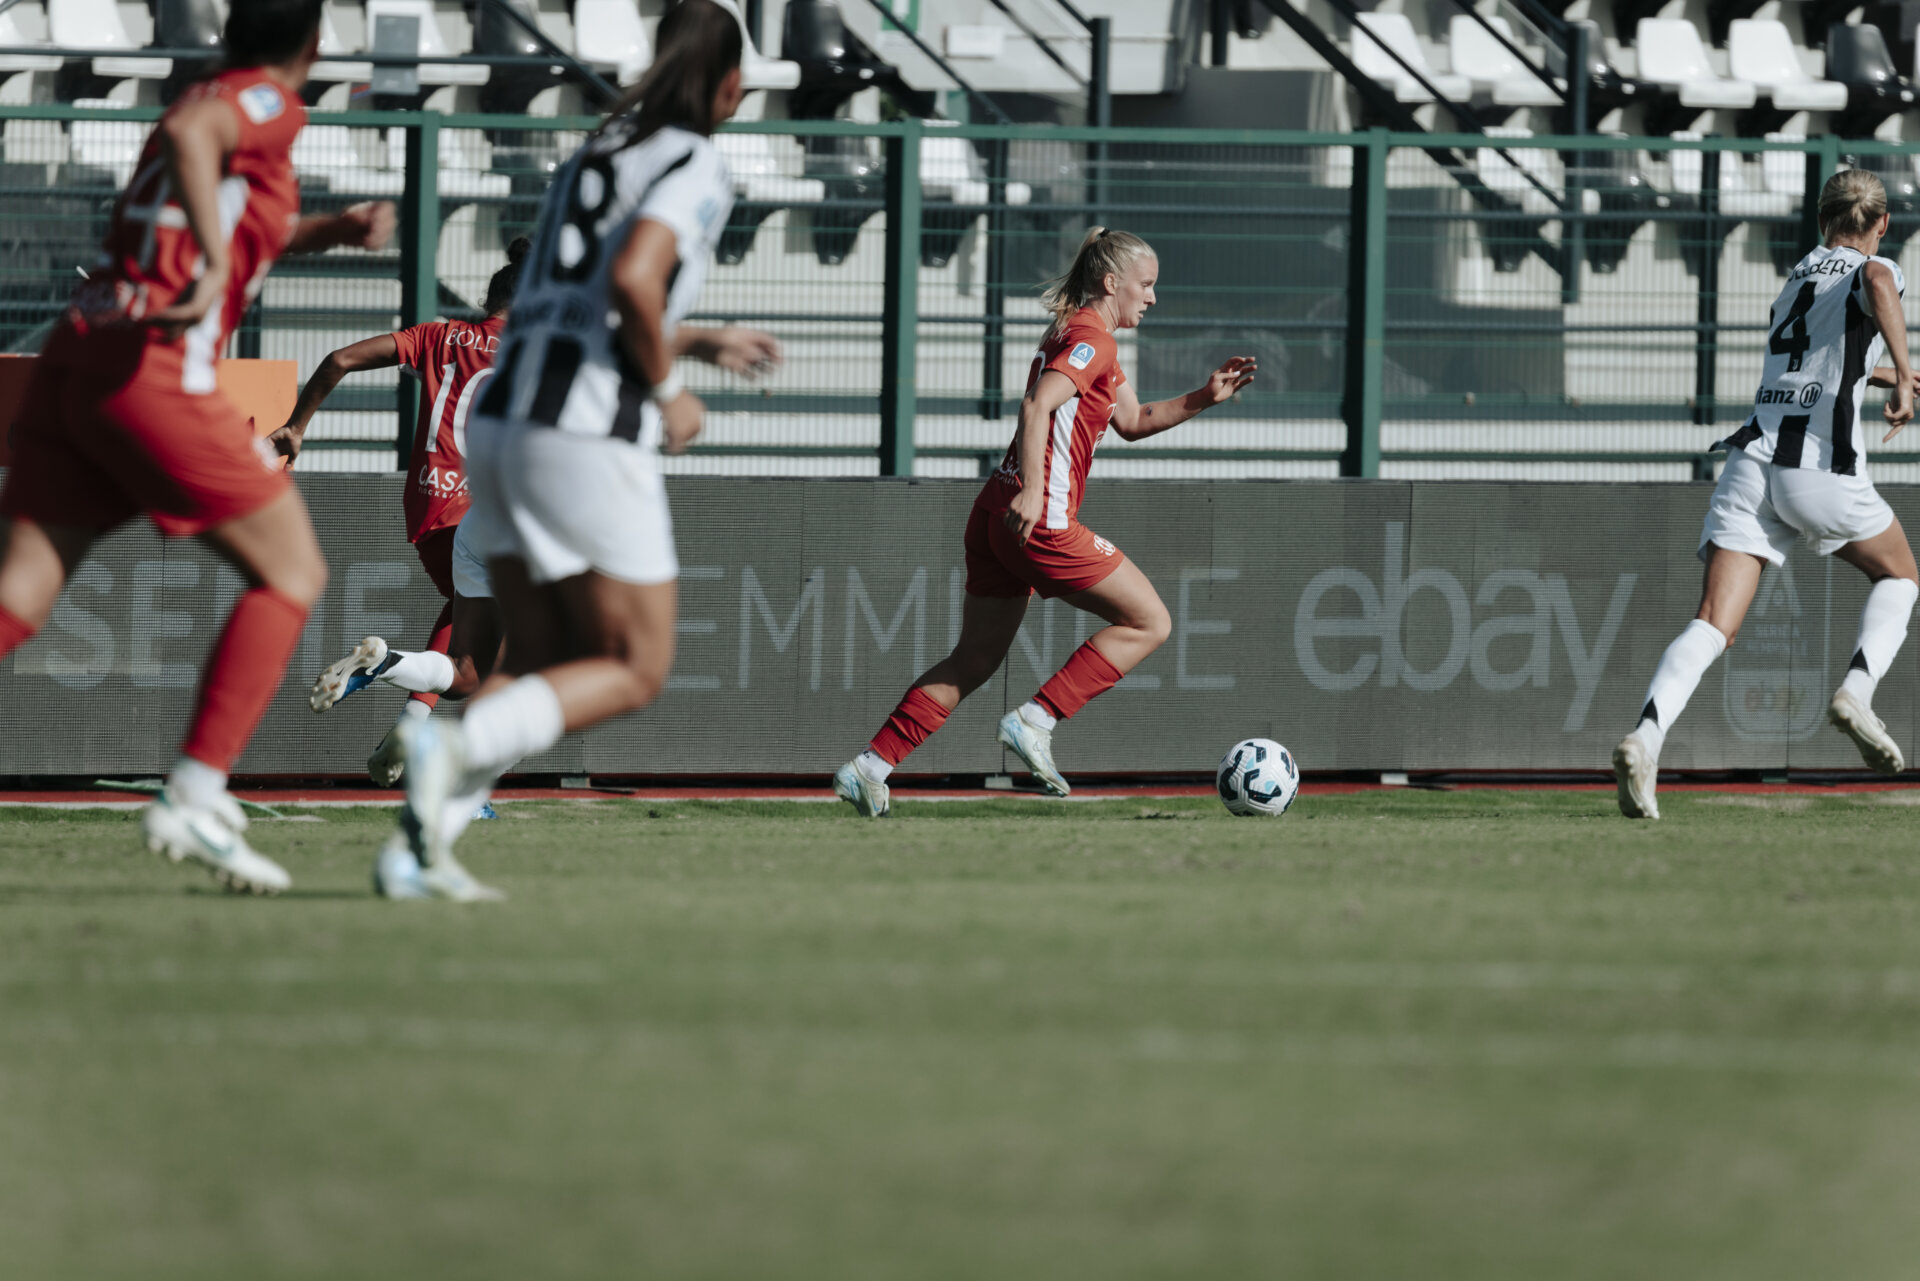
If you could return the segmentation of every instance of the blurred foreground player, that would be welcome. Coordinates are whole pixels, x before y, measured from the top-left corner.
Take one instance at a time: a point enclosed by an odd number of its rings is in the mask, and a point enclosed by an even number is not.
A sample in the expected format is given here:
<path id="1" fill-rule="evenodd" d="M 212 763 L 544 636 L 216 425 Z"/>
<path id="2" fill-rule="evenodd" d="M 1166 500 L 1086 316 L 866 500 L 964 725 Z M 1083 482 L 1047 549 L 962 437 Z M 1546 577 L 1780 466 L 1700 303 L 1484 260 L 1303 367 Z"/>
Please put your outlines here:
<path id="1" fill-rule="evenodd" d="M 215 366 L 233 330 L 281 253 L 384 245 L 395 224 L 391 205 L 362 205 L 333 216 L 302 218 L 289 149 L 307 117 L 299 93 L 318 54 L 322 0 L 251 0 L 234 4 L 225 27 L 226 68 L 184 92 L 157 124 L 114 211 L 100 262 L 40 354 L 11 439 L 12 464 L 0 500 L 0 656 L 21 645 L 45 623 L 66 580 L 98 537 L 143 511 L 165 537 L 197 536 L 248 583 L 208 659 L 188 734 L 161 794 L 141 815 L 145 844 L 173 860 L 198 860 L 234 890 L 272 894 L 290 884 L 286 871 L 246 845 L 244 812 L 227 791 L 227 774 L 264 714 L 326 579 L 326 568 L 304 504 L 272 451 L 255 438 L 248 418 L 216 390 Z"/>
<path id="2" fill-rule="evenodd" d="M 496 364 L 470 429 L 469 476 L 474 503 L 456 538 L 486 562 L 508 639 L 502 668 L 468 705 L 462 722 L 414 718 L 400 725 L 408 794 L 399 830 L 380 855 L 379 888 L 390 897 L 435 897 L 472 902 L 500 896 L 464 871 L 451 847 L 502 772 L 522 757 L 550 748 L 561 736 L 649 704 L 664 685 L 674 652 L 678 567 L 658 450 L 682 450 L 702 428 L 704 405 L 682 386 L 672 367 L 681 350 L 725 367 L 751 369 L 779 358 L 770 338 L 689 342 L 679 326 L 696 301 L 733 202 L 732 180 L 709 135 L 740 106 L 743 39 L 736 15 L 710 0 L 683 0 L 661 20 L 652 67 L 554 178 Z"/>

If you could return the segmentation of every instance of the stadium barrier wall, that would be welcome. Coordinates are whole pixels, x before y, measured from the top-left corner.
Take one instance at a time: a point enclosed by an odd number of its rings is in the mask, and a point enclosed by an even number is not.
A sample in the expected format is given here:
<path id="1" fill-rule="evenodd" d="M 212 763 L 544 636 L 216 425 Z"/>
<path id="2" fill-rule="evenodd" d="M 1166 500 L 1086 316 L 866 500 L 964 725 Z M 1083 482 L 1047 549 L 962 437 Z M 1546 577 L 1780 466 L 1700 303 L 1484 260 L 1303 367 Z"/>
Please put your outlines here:
<path id="1" fill-rule="evenodd" d="M 1705 485 L 1418 482 L 1106 482 L 1095 485 L 1083 518 L 1142 565 L 1171 611 L 1174 633 L 1160 652 L 1059 732 L 1058 753 L 1070 773 L 1206 773 L 1234 740 L 1258 734 L 1286 742 L 1308 770 L 1599 770 L 1637 715 L 1652 667 L 1698 604 L 1697 538 L 1709 490 Z M 945 653 L 958 633 L 964 579 L 960 538 L 976 482 L 681 478 L 669 481 L 683 569 L 679 652 L 669 690 L 652 709 L 569 740 L 524 767 L 529 774 L 824 775 L 861 747 L 917 672 Z M 0 775 L 151 775 L 173 759 L 204 653 L 241 582 L 195 543 L 164 543 L 143 525 L 115 532 L 77 574 L 45 633 L 0 664 Z M 406 647 L 421 644 L 440 603 L 401 536 L 399 477 L 307 477 L 301 481 L 334 572 L 285 684 L 239 771 L 252 775 L 357 776 L 404 696 L 379 686 L 316 718 L 304 703 L 310 679 L 365 633 Z M 1850 656 L 1866 582 L 1846 565 L 1796 552 L 1782 571 L 1769 571 L 1739 642 L 1711 672 L 1668 742 L 1662 765 L 1686 770 L 1859 768 L 1854 748 L 1824 723 L 1825 703 Z M 1032 693 L 1095 625 L 1068 605 L 1036 601 L 1005 667 L 908 764 L 914 773 L 997 773 L 1007 769 L 993 722 Z M 1900 742 L 1916 744 L 1916 653 L 1908 643 L 1876 702 Z M 1888 487 L 1884 494 L 1909 526 L 1920 521 L 1920 488 Z"/>

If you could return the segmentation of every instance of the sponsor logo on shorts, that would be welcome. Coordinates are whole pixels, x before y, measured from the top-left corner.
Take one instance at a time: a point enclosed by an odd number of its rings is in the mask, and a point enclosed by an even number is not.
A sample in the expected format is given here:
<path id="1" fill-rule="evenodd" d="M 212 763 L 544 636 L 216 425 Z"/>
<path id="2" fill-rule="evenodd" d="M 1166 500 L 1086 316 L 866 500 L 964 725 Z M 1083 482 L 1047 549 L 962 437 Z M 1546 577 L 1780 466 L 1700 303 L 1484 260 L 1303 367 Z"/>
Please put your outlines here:
<path id="1" fill-rule="evenodd" d="M 272 85 L 260 84 L 241 91 L 237 96 L 238 105 L 256 125 L 263 125 L 283 114 L 285 107 L 281 92 Z"/>
<path id="2" fill-rule="evenodd" d="M 1116 553 L 1117 549 L 1113 543 L 1103 537 L 1096 535 L 1093 539 L 1094 548 L 1104 557 L 1111 557 Z"/>
<path id="3" fill-rule="evenodd" d="M 1083 342 L 1076 345 L 1069 354 L 1068 363 L 1073 369 L 1084 369 L 1089 365 L 1095 354 L 1095 348 L 1091 343 Z"/>

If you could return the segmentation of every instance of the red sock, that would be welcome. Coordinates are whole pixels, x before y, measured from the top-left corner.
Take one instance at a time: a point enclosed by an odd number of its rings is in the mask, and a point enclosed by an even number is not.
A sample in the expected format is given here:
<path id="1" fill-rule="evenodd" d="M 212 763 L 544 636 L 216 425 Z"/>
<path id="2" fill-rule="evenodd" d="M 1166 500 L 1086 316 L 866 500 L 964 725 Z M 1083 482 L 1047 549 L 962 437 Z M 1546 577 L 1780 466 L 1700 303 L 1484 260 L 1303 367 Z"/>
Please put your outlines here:
<path id="1" fill-rule="evenodd" d="M 1124 675 L 1089 642 L 1082 644 L 1070 657 L 1064 666 L 1042 686 L 1034 699 L 1059 719 L 1071 718 L 1093 698 L 1113 687 Z"/>
<path id="2" fill-rule="evenodd" d="M 4 657 L 8 653 L 22 645 L 35 634 L 36 629 L 1 607 L 0 609 L 0 657 Z"/>
<path id="3" fill-rule="evenodd" d="M 257 587 L 240 596 L 207 664 L 198 696 L 195 716 L 182 748 L 184 754 L 223 772 L 229 770 L 250 739 L 279 686 L 308 617 L 307 609 L 270 587 Z"/>
<path id="4" fill-rule="evenodd" d="M 952 712 L 916 686 L 908 691 L 882 728 L 870 742 L 870 749 L 891 765 L 897 765 L 945 723 Z"/>
<path id="5" fill-rule="evenodd" d="M 452 629 L 452 605 L 450 601 L 444 603 L 435 624 L 426 652 L 449 653 Z M 422 703 L 430 709 L 436 706 L 441 697 L 439 693 L 423 692 L 410 693 L 410 701 Z"/>

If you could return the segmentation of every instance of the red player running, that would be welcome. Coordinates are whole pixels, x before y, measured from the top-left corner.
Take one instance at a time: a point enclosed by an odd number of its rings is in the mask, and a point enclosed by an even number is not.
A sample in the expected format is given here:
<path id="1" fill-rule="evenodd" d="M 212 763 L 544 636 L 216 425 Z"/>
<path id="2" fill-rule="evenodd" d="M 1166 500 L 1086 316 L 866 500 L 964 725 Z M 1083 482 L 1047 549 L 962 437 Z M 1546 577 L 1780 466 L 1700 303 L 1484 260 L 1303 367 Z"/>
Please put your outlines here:
<path id="1" fill-rule="evenodd" d="M 1069 270 L 1043 296 L 1056 318 L 1033 363 L 1020 413 L 1020 428 L 1001 466 L 980 491 L 964 533 L 966 592 L 960 639 L 951 654 L 918 679 L 864 752 L 836 772 L 833 790 L 868 818 L 888 813 L 890 771 L 943 724 L 960 701 L 991 678 L 1013 643 L 1033 593 L 1060 598 L 1107 621 L 1029 701 L 1000 720 L 998 737 L 1050 792 L 1064 797 L 1071 790 L 1051 759 L 1051 731 L 1155 651 L 1170 634 L 1170 616 L 1148 579 L 1128 557 L 1077 520 L 1095 448 L 1110 425 L 1126 441 L 1159 434 L 1230 398 L 1256 376 L 1253 358 L 1228 359 L 1200 388 L 1178 399 L 1141 405 L 1118 365 L 1115 330 L 1136 327 L 1155 301 L 1158 261 L 1150 246 L 1133 234 L 1096 227 L 1086 236 Z"/>
<path id="2" fill-rule="evenodd" d="M 78 292 L 39 357 L 12 439 L 12 465 L 0 496 L 0 656 L 25 643 L 47 620 L 67 579 L 98 537 L 144 511 L 166 537 L 197 536 L 248 582 L 208 660 L 183 750 L 159 797 L 141 816 L 146 845 L 173 860 L 198 860 L 233 889 L 271 894 L 290 884 L 285 870 L 246 846 L 244 813 L 227 791 L 227 773 L 264 714 L 326 579 L 326 567 L 303 502 L 273 453 L 255 438 L 248 418 L 215 389 L 215 364 L 278 255 L 344 246 L 380 248 L 394 229 L 391 205 L 360 205 L 334 216 L 302 218 L 290 149 L 307 116 L 299 94 L 318 55 L 322 0 L 253 0 L 233 5 L 224 32 L 228 68 L 187 90 L 161 118 L 114 210 L 100 265 Z"/>
<path id="3" fill-rule="evenodd" d="M 488 377 L 531 240 L 520 236 L 507 249 L 508 262 L 490 279 L 481 322 L 437 321 L 370 338 L 330 353 L 308 381 L 288 422 L 268 439 L 288 458 L 296 457 L 312 417 L 347 373 L 399 366 L 421 380 L 422 390 L 403 500 L 407 533 L 428 576 L 445 600 L 426 649 L 416 652 L 393 650 L 382 637 L 367 637 L 320 675 L 309 696 L 311 709 L 321 713 L 377 680 L 412 693 L 401 715 L 427 716 L 443 694 L 461 700 L 471 694 L 492 670 L 500 651 L 501 631 L 484 563 L 456 548 L 456 532 L 471 503 L 465 467 L 467 421 Z M 394 786 L 404 774 L 396 735 L 390 730 L 368 761 L 369 775 L 380 786 Z"/>

